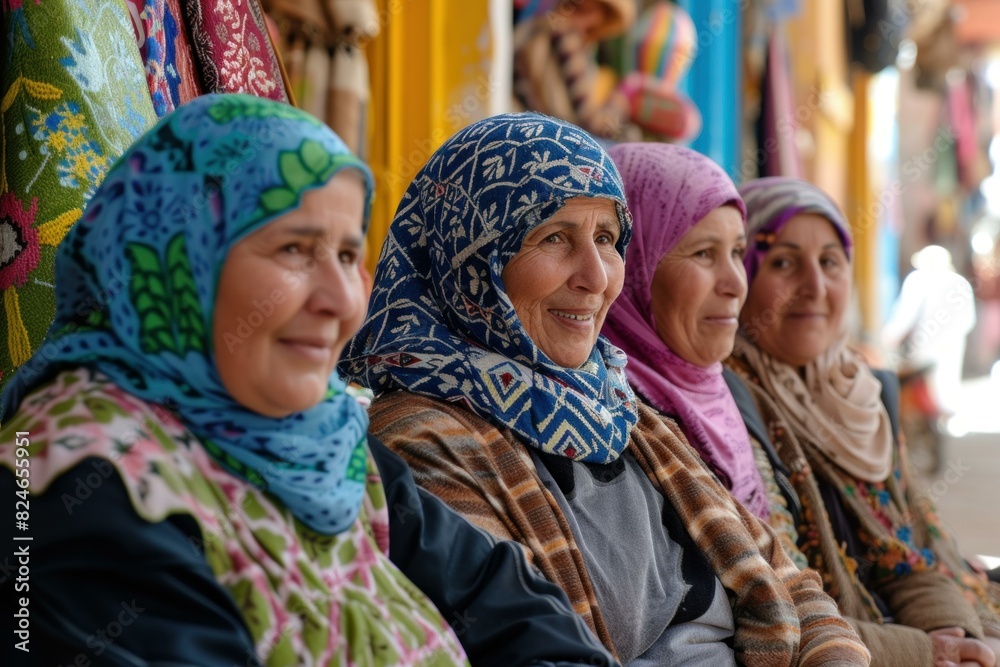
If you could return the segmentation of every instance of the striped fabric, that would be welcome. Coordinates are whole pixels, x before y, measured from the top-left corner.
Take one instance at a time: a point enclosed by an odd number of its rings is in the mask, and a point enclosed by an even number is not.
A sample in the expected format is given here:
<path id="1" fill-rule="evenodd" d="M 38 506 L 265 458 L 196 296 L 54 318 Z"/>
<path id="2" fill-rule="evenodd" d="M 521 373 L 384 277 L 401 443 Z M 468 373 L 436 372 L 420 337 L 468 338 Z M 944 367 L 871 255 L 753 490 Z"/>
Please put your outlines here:
<path id="1" fill-rule="evenodd" d="M 833 601 L 823 593 L 817 573 L 798 570 L 783 551 L 773 533 L 729 495 L 685 443 L 678 427 L 668 428 L 651 409 L 640 407 L 640 422 L 633 432 L 630 449 L 649 477 L 665 495 L 731 596 L 736 627 L 734 646 L 737 660 L 744 665 L 868 665 L 869 653 L 840 615 Z M 459 405 L 398 390 L 377 398 L 370 409 L 371 431 L 408 461 L 417 482 L 495 537 L 521 542 L 535 566 L 567 592 L 572 604 L 608 648 L 614 648 L 581 555 L 568 524 L 553 496 L 543 487 L 526 448 L 507 430 L 502 431 Z"/>

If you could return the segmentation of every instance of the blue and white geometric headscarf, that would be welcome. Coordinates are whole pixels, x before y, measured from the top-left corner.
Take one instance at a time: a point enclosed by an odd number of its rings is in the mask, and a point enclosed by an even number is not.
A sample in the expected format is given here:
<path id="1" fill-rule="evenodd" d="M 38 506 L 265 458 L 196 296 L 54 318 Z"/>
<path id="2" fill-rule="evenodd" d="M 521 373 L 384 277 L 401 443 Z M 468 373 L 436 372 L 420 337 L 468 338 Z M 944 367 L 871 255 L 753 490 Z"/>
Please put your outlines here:
<path id="1" fill-rule="evenodd" d="M 56 317 L 40 350 L 16 373 L 3 395 L 3 414 L 12 417 L 24 396 L 64 367 L 89 367 L 104 374 L 132 395 L 170 408 L 201 441 L 207 451 L 230 470 L 275 495 L 305 524 L 326 535 L 348 529 L 358 514 L 365 484 L 367 415 L 334 373 L 325 400 L 313 408 L 280 419 L 262 416 L 239 405 L 223 386 L 215 366 L 212 333 L 217 286 L 228 252 L 240 239 L 299 206 L 304 193 L 327 184 L 340 169 L 351 168 L 363 175 L 369 201 L 373 187 L 370 171 L 330 129 L 308 114 L 284 104 L 245 95 L 204 95 L 175 110 L 138 140 L 113 166 L 87 207 L 85 215 L 61 243 L 56 262 Z"/>
<path id="2" fill-rule="evenodd" d="M 526 333 L 504 289 L 501 276 L 505 266 L 518 251 L 527 233 L 557 212 L 570 197 L 603 197 L 615 202 L 622 231 L 616 248 L 622 258 L 632 230 L 621 180 L 613 161 L 589 134 L 571 124 L 534 113 L 500 115 L 480 121 L 459 132 L 434 153 L 410 185 L 396 213 L 378 263 L 367 320 L 346 351 L 339 367 L 343 375 L 381 393 L 400 389 L 463 404 L 482 417 L 510 429 L 541 450 L 577 460 L 602 463 L 614 461 L 627 444 L 630 432 L 638 419 L 634 396 L 624 376 L 625 355 L 601 336 L 584 365 L 568 369 L 551 361 Z"/>

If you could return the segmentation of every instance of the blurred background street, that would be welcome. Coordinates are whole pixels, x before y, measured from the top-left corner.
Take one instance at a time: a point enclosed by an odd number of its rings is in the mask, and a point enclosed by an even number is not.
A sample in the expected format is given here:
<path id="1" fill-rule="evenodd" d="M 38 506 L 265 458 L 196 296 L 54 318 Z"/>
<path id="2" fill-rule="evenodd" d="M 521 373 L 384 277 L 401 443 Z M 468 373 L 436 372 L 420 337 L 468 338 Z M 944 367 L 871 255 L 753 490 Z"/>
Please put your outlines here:
<path id="1" fill-rule="evenodd" d="M 953 419 L 950 426 L 953 434 L 948 438 L 942 466 L 937 476 L 927 479 L 928 491 L 938 504 L 941 514 L 956 535 L 966 555 L 979 554 L 1000 557 L 1000 519 L 997 514 L 1000 507 L 1000 377 L 983 376 L 963 382 L 959 413 Z"/>

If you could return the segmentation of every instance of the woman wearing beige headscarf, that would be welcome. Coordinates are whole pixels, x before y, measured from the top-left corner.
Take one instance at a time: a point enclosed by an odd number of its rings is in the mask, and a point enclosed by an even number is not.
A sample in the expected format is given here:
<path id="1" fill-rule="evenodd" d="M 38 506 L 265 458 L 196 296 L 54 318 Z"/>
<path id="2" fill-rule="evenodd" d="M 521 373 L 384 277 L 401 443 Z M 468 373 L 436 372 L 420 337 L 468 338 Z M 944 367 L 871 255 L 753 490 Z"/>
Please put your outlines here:
<path id="1" fill-rule="evenodd" d="M 730 366 L 754 385 L 760 410 L 783 458 L 793 449 L 804 453 L 805 461 L 787 461 L 803 500 L 822 502 L 830 516 L 833 536 L 808 511 L 798 533 L 804 538 L 803 550 L 815 568 L 823 570 L 830 555 L 822 547 L 832 539 L 881 611 L 882 621 L 899 623 L 899 640 L 889 642 L 859 630 L 874 655 L 889 655 L 908 664 L 965 664 L 994 665 L 994 648 L 1000 645 L 1000 587 L 977 575 L 960 556 L 929 500 L 915 492 L 908 474 L 905 453 L 896 436 L 897 385 L 891 375 L 873 371 L 847 344 L 846 312 L 851 293 L 851 233 L 842 212 L 824 193 L 802 180 L 765 177 L 739 188 L 748 212 L 748 252 L 745 259 L 750 292 L 740 317 L 741 330 Z M 819 494 L 806 492 L 815 479 Z"/>

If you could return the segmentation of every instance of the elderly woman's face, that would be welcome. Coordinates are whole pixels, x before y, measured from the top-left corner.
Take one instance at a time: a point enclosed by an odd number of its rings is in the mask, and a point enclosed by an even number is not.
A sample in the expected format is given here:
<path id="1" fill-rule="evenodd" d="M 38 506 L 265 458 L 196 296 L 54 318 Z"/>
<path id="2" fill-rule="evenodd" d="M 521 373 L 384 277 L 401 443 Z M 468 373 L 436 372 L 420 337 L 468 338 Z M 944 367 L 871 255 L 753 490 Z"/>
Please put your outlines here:
<path id="1" fill-rule="evenodd" d="M 364 190 L 360 178 L 350 169 L 338 173 L 327 185 L 304 193 L 301 206 L 248 235 L 230 250 L 220 277 L 213 323 L 214 358 L 223 386 L 240 404 L 260 414 L 280 418 L 309 408 L 322 401 L 342 348 L 362 322 L 367 303 L 359 265 L 363 241 Z"/>
<path id="2" fill-rule="evenodd" d="M 662 340 L 679 357 L 698 366 L 707 367 L 728 357 L 733 348 L 740 310 L 747 296 L 746 272 L 743 264 L 746 242 L 743 220 L 739 211 L 731 206 L 723 206 L 713 210 L 700 220 L 658 264 L 651 285 L 652 310 L 657 330 Z"/>
<path id="3" fill-rule="evenodd" d="M 525 330 L 532 340 L 553 362 L 568 368 L 579 367 L 588 359 L 595 345 L 609 307 L 622 290 L 624 277 L 624 262 L 615 247 L 621 233 L 615 202 L 606 198 L 576 197 L 567 200 L 558 212 L 527 234 L 518 253 L 509 261 L 502 274 L 505 289 Z"/>
<path id="4" fill-rule="evenodd" d="M 841 241 L 833 225 L 823 216 L 810 213 L 794 216 L 778 233 L 772 246 L 762 260 L 761 265 L 750 287 L 747 302 L 739 320 L 749 338 L 761 349 L 780 361 L 799 367 L 812 362 L 833 345 L 842 333 L 851 289 L 851 266 Z"/>

